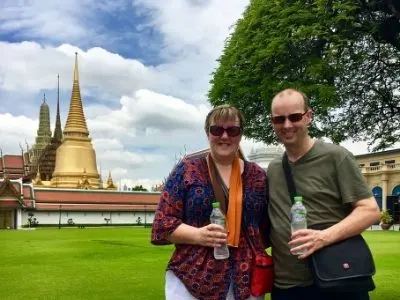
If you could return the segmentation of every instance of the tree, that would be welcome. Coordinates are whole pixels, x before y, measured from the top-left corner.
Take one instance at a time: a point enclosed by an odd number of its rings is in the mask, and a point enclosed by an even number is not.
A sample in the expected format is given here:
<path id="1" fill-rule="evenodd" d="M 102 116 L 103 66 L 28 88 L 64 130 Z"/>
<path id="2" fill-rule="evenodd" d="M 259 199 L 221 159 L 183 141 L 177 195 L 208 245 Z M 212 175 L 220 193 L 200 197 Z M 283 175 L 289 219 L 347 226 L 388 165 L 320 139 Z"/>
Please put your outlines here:
<path id="1" fill-rule="evenodd" d="M 268 143 L 276 142 L 269 120 L 271 100 L 278 91 L 290 87 L 297 88 L 309 95 L 310 105 L 315 113 L 314 121 L 310 128 L 311 134 L 316 137 L 326 136 L 339 143 L 349 138 L 366 141 L 376 150 L 387 148 L 400 138 L 400 95 L 398 91 L 400 86 L 400 13 L 398 1 L 384 0 L 269 0 L 252 0 L 227 41 L 222 55 L 219 59 L 219 65 L 213 74 L 209 96 L 211 104 L 231 103 L 242 110 L 247 121 L 244 133 L 248 137 Z"/>
<path id="2" fill-rule="evenodd" d="M 149 191 L 141 185 L 137 185 L 133 187 L 132 190 L 133 191 Z"/>

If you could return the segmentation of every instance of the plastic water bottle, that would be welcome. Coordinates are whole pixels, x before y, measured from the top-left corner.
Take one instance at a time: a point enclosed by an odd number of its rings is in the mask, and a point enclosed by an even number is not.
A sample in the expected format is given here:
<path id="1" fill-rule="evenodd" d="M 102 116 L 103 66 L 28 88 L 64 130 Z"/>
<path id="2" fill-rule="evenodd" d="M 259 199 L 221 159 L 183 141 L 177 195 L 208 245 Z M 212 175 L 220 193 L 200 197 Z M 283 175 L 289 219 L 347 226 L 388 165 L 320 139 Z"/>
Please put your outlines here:
<path id="1" fill-rule="evenodd" d="M 304 205 L 303 204 L 303 199 L 301 196 L 297 196 L 293 198 L 295 202 L 291 208 L 291 231 L 292 233 L 298 230 L 307 228 L 307 211 Z M 298 251 L 293 255 L 300 255 L 304 252 L 300 251 Z"/>
<path id="2" fill-rule="evenodd" d="M 225 217 L 221 211 L 219 207 L 219 202 L 215 202 L 211 205 L 213 205 L 213 209 L 210 218 L 211 223 L 220 225 L 224 227 L 225 229 Z M 227 244 L 223 245 L 224 246 L 214 248 L 214 258 L 218 260 L 225 259 L 229 258 L 229 250 Z"/>

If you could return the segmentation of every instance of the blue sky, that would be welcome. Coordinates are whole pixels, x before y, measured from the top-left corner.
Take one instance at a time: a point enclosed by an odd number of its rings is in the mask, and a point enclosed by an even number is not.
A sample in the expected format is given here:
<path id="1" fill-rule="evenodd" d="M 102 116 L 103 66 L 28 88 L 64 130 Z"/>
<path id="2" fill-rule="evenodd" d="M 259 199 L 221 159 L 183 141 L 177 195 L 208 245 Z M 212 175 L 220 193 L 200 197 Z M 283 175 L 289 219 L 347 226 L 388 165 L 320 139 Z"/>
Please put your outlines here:
<path id="1" fill-rule="evenodd" d="M 71 92 L 74 61 L 74 53 L 78 52 L 81 91 L 85 114 L 97 157 L 97 162 L 105 177 L 110 169 L 116 182 L 127 180 L 149 186 L 159 182 L 168 175 L 177 158 L 186 152 L 196 151 L 207 147 L 207 140 L 203 130 L 204 119 L 210 108 L 206 96 L 209 86 L 210 75 L 217 65 L 216 60 L 220 55 L 229 32 L 248 4 L 250 0 L 131 0 L 98 1 L 92 0 L 71 0 L 63 1 L 41 0 L 9 1 L 0 1 L 0 121 L 1 148 L 5 154 L 19 153 L 19 143 L 33 145 L 38 125 L 39 108 L 45 92 L 50 111 L 53 131 L 56 105 L 57 74 L 60 74 L 60 98 L 62 127 L 67 117 Z M 244 141 L 243 146 L 247 151 L 254 145 L 252 141 Z"/>
<path id="2" fill-rule="evenodd" d="M 207 147 L 207 140 L 203 130 L 204 119 L 210 108 L 206 96 L 209 87 L 210 75 L 217 66 L 216 60 L 221 55 L 224 43 L 237 19 L 241 16 L 250 0 L 68 0 L 64 1 L 42 0 L 2 0 L 0 4 L 0 127 L 0 147 L 4 153 L 20 153 L 19 143 L 33 145 L 38 125 L 39 108 L 45 92 L 50 111 L 53 131 L 56 106 L 57 74 L 60 74 L 60 91 L 61 121 L 63 126 L 67 117 L 71 92 L 74 61 L 74 53 L 78 52 L 81 91 L 85 114 L 97 157 L 97 162 L 104 178 L 111 171 L 116 182 L 129 181 L 133 184 L 143 184 L 148 187 L 161 181 L 169 173 L 177 158 L 186 152 L 196 151 Z M 241 146 L 247 154 L 260 144 L 244 139 Z M 365 152 L 363 147 L 355 148 L 348 144 L 349 148 L 355 152 Z"/>

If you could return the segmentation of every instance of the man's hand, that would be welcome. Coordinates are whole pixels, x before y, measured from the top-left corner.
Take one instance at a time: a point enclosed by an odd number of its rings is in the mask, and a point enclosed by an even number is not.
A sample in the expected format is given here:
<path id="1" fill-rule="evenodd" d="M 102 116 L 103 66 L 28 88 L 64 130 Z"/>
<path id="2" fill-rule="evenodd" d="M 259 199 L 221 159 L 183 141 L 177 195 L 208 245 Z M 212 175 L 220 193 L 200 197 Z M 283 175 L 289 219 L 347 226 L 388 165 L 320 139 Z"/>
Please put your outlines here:
<path id="1" fill-rule="evenodd" d="M 203 246 L 212 247 L 220 247 L 226 244 L 227 242 L 227 235 L 224 228 L 222 226 L 215 224 L 211 224 L 204 226 L 205 227 L 198 228 L 196 241 L 197 240 L 196 244 Z"/>
<path id="2" fill-rule="evenodd" d="M 328 245 L 329 243 L 329 239 L 325 230 L 300 229 L 294 232 L 291 237 L 291 241 L 288 243 L 291 249 L 291 254 L 302 252 L 302 254 L 298 256 L 299 259 L 303 259 L 309 256 L 316 251 Z"/>

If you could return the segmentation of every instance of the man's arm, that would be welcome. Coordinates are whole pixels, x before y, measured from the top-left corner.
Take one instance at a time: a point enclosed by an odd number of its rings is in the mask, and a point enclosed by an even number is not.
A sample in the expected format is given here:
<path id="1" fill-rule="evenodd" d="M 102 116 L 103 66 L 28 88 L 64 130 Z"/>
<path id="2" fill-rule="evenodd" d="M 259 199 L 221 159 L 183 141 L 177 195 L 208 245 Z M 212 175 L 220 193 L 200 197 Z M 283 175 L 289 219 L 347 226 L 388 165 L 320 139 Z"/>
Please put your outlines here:
<path id="1" fill-rule="evenodd" d="M 370 198 L 358 201 L 352 204 L 353 208 L 352 212 L 344 219 L 340 222 L 329 228 L 324 230 L 327 237 L 328 245 L 339 241 L 358 234 L 362 232 L 380 219 L 380 211 L 378 206 L 374 197 L 370 197 Z"/>
<path id="2" fill-rule="evenodd" d="M 370 226 L 379 220 L 380 215 L 380 211 L 375 199 L 372 197 L 360 200 L 353 203 L 353 210 L 346 218 L 334 225 L 324 230 L 319 230 L 305 229 L 299 230 L 292 234 L 292 239 L 289 243 L 292 252 L 305 251 L 304 254 L 300 255 L 299 259 L 305 258 L 321 248 L 334 243 L 358 234 L 362 232 Z"/>

